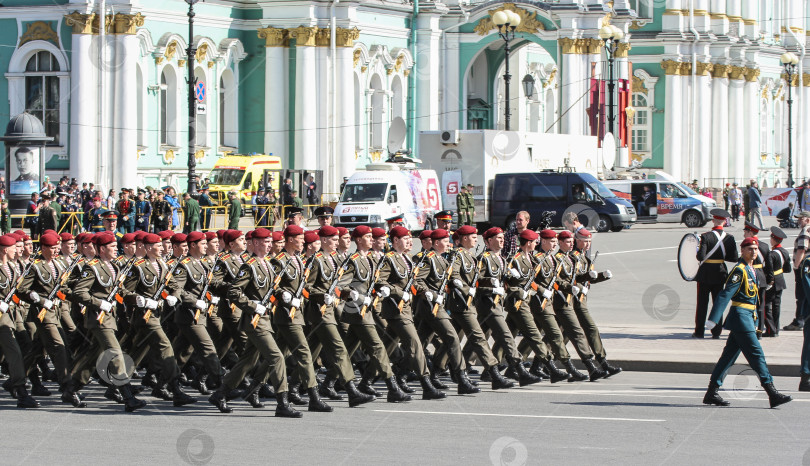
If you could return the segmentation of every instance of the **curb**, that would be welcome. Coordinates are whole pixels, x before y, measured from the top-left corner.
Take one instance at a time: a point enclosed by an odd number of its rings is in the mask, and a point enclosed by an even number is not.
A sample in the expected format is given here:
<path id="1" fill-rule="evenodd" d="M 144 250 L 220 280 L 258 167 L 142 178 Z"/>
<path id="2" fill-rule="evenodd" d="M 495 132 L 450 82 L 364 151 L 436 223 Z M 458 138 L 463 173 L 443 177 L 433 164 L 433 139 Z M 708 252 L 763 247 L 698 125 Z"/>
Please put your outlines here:
<path id="1" fill-rule="evenodd" d="M 651 372 L 688 373 L 710 375 L 716 363 L 673 361 L 654 361 L 632 360 L 619 360 L 609 359 L 610 363 L 615 366 L 621 367 L 624 371 Z M 800 369 L 799 365 L 777 364 L 768 364 L 768 368 L 772 376 L 783 377 L 799 377 Z M 749 367 L 747 364 L 743 364 L 735 363 L 729 371 L 729 373 L 736 373 Z"/>

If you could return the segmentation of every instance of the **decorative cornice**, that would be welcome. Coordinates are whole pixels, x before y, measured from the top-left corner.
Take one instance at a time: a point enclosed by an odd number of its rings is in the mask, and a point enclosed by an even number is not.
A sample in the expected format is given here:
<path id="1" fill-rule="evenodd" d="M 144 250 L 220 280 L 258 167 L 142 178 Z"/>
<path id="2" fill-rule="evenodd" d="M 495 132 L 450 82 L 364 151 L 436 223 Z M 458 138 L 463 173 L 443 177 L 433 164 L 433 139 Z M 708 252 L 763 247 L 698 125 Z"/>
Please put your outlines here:
<path id="1" fill-rule="evenodd" d="M 537 18 L 537 13 L 529 11 L 525 9 L 516 7 L 514 3 L 504 3 L 501 7 L 488 11 L 489 15 L 481 19 L 475 27 L 474 31 L 482 36 L 489 34 L 493 29 L 497 29 L 491 18 L 493 14 L 498 11 L 509 10 L 515 12 L 521 17 L 521 21 L 514 31 L 519 32 L 525 32 L 533 34 L 539 33 L 541 30 L 545 30 L 545 26 Z"/>
<path id="2" fill-rule="evenodd" d="M 672 60 L 665 60 L 661 62 L 661 66 L 664 71 L 666 75 L 687 76 L 691 75 L 692 69 L 691 63 L 685 62 L 679 62 Z"/>
<path id="3" fill-rule="evenodd" d="M 619 43 L 616 51 L 614 55 L 615 55 L 616 58 L 627 58 L 629 53 L 629 52 L 632 48 L 631 44 L 627 42 L 621 42 L 623 43 Z"/>
<path id="4" fill-rule="evenodd" d="M 300 27 L 287 29 L 290 38 L 296 40 L 296 46 L 316 46 L 316 38 L 319 28 L 315 27 L 299 26 Z"/>
<path id="5" fill-rule="evenodd" d="M 265 47 L 283 47 L 288 46 L 287 30 L 273 27 L 259 28 L 257 32 L 259 39 L 265 39 Z"/>
<path id="6" fill-rule="evenodd" d="M 740 16 L 732 15 L 728 15 L 729 22 L 730 21 L 741 21 L 744 19 Z"/>
<path id="7" fill-rule="evenodd" d="M 684 10 L 678 9 L 666 9 L 662 14 L 662 15 L 669 16 L 680 16 L 684 15 Z"/>
<path id="8" fill-rule="evenodd" d="M 742 20 L 745 26 L 746 25 L 755 25 L 757 24 L 757 20 L 753 19 L 744 19 Z"/>
<path id="9" fill-rule="evenodd" d="M 790 28 L 794 33 L 798 34 L 802 34 L 806 31 L 803 28 L 799 27 L 792 27 Z M 788 31 L 786 27 L 784 26 L 781 27 L 781 32 L 783 33 L 787 33 Z"/>
<path id="10" fill-rule="evenodd" d="M 360 31 L 357 27 L 351 28 L 345 28 L 337 27 L 336 30 L 336 36 L 335 38 L 337 47 L 353 47 L 355 40 L 359 39 Z"/>
<path id="11" fill-rule="evenodd" d="M 599 54 L 603 43 L 600 39 L 590 38 L 580 38 L 576 39 L 568 38 L 560 38 L 559 43 L 563 54 Z"/>
<path id="12" fill-rule="evenodd" d="M 177 64 L 179 68 L 183 68 L 187 64 L 187 60 L 183 59 L 178 59 Z"/>
<path id="13" fill-rule="evenodd" d="M 165 56 L 167 60 L 172 60 L 174 57 L 177 51 L 178 47 L 178 42 L 176 41 L 172 41 L 172 42 L 168 44 L 164 52 L 164 56 Z"/>
<path id="14" fill-rule="evenodd" d="M 714 64 L 710 63 L 698 62 L 697 65 L 697 73 L 695 73 L 699 76 L 708 76 L 711 72 L 713 70 Z"/>
<path id="15" fill-rule="evenodd" d="M 713 20 L 721 19 L 721 20 L 725 19 L 729 19 L 729 18 L 726 14 L 722 13 L 709 13 L 710 18 Z"/>
<path id="16" fill-rule="evenodd" d="M 810 74 L 805 73 L 805 74 L 802 75 L 802 80 L 804 88 L 805 87 L 810 87 Z"/>
<path id="17" fill-rule="evenodd" d="M 727 78 L 729 73 L 731 70 L 731 65 L 719 64 L 714 64 L 712 72 L 712 78 Z"/>
<path id="18" fill-rule="evenodd" d="M 98 30 L 97 20 L 95 14 L 83 14 L 76 11 L 64 16 L 67 25 L 72 27 L 72 34 L 97 34 Z"/>
<path id="19" fill-rule="evenodd" d="M 759 77 L 761 73 L 760 69 L 749 68 L 745 68 L 745 78 L 747 82 L 757 82 Z"/>
<path id="20" fill-rule="evenodd" d="M 118 13 L 114 15 L 114 34 L 118 34 L 135 35 L 137 27 L 142 27 L 144 24 L 145 18 L 141 13 L 129 14 Z"/>
<path id="21" fill-rule="evenodd" d="M 735 66 L 731 65 L 729 73 L 729 78 L 732 80 L 740 80 L 744 79 L 745 75 L 746 69 L 745 67 Z"/>
<path id="22" fill-rule="evenodd" d="M 35 21 L 35 22 L 28 24 L 26 32 L 20 37 L 19 44 L 20 46 L 28 42 L 36 40 L 42 40 L 50 42 L 58 46 L 58 35 L 49 22 L 41 21 Z"/>

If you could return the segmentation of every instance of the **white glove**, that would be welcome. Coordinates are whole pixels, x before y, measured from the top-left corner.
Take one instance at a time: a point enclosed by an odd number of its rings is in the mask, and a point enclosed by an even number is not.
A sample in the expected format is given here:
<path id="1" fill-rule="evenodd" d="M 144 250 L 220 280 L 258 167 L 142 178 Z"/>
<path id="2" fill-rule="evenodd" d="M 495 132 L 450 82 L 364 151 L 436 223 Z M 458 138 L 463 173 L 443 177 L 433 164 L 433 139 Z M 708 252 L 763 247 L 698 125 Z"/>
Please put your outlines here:
<path id="1" fill-rule="evenodd" d="M 390 296 L 390 289 L 388 286 L 384 286 L 379 289 L 379 294 L 382 298 L 386 298 Z"/>
<path id="2" fill-rule="evenodd" d="M 9 304 L 4 301 L 0 301 L 0 314 L 7 312 L 7 311 L 9 308 Z"/>
<path id="3" fill-rule="evenodd" d="M 195 303 L 195 307 L 200 310 L 205 310 L 207 307 L 206 302 L 203 300 L 197 300 Z"/>
<path id="4" fill-rule="evenodd" d="M 324 296 L 324 304 L 328 306 L 329 305 L 330 305 L 334 302 L 334 298 L 331 294 L 327 294 L 325 295 Z"/>
<path id="5" fill-rule="evenodd" d="M 707 320 L 705 326 L 706 330 L 712 330 L 717 324 L 714 322 L 710 320 Z"/>
<path id="6" fill-rule="evenodd" d="M 254 301 L 255 307 L 256 305 L 255 312 L 255 313 L 261 316 L 262 316 L 266 313 L 267 309 L 267 307 L 263 305 L 259 302 L 258 301 Z"/>
<path id="7" fill-rule="evenodd" d="M 543 298 L 546 299 L 551 299 L 553 295 L 553 293 L 551 290 L 547 289 L 543 289 L 542 294 Z"/>
<path id="8" fill-rule="evenodd" d="M 579 286 L 573 285 L 571 291 L 572 289 L 572 294 L 575 296 L 579 295 L 579 294 L 581 290 Z"/>
<path id="9" fill-rule="evenodd" d="M 402 296 L 402 300 L 404 303 L 408 303 L 410 300 L 411 296 L 409 292 L 405 292 Z"/>
<path id="10" fill-rule="evenodd" d="M 363 305 L 365 306 L 369 306 L 370 305 L 372 300 L 371 299 L 370 297 L 364 297 L 363 301 Z"/>
<path id="11" fill-rule="evenodd" d="M 472 287 L 470 287 L 468 293 L 470 297 L 475 297 L 477 290 L 476 288 Z"/>
<path id="12" fill-rule="evenodd" d="M 50 310 L 53 306 L 53 302 L 51 300 L 47 299 L 46 299 L 42 302 L 42 306 L 46 309 Z"/>
<path id="13" fill-rule="evenodd" d="M 500 287 L 500 282 L 498 279 L 494 279 L 493 277 L 492 282 L 492 286 L 493 288 L 497 288 Z"/>
<path id="14" fill-rule="evenodd" d="M 151 310 L 156 310 L 158 306 L 159 303 L 155 300 L 148 298 L 145 301 L 144 307 Z"/>
<path id="15" fill-rule="evenodd" d="M 516 269 L 512 268 L 509 271 L 510 275 L 514 278 L 520 278 L 520 274 Z"/>
<path id="16" fill-rule="evenodd" d="M 170 306 L 174 306 L 176 305 L 178 300 L 176 296 L 172 295 L 170 295 L 165 298 L 166 305 L 167 304 Z"/>
<path id="17" fill-rule="evenodd" d="M 112 309 L 112 305 L 109 301 L 103 300 L 99 303 L 99 307 L 102 311 L 106 313 L 110 311 Z"/>
<path id="18" fill-rule="evenodd" d="M 430 302 L 433 302 L 434 296 L 434 295 L 431 291 L 427 291 L 424 295 L 426 299 Z"/>
<path id="19" fill-rule="evenodd" d="M 32 291 L 29 295 L 30 298 L 33 303 L 39 303 L 40 299 L 39 295 L 36 292 Z"/>
<path id="20" fill-rule="evenodd" d="M 291 301 L 291 307 L 300 308 L 301 304 L 301 300 L 298 298 L 292 298 Z"/>
<path id="21" fill-rule="evenodd" d="M 520 294 L 521 300 L 525 300 L 527 299 L 529 294 L 526 290 L 522 289 L 520 289 Z"/>
<path id="22" fill-rule="evenodd" d="M 598 275 L 598 273 L 594 270 L 590 270 L 588 274 L 590 278 L 594 280 L 597 279 Z"/>
<path id="23" fill-rule="evenodd" d="M 504 296 L 505 295 L 505 291 L 504 287 L 500 286 L 493 288 L 493 294 L 500 296 Z"/>
<path id="24" fill-rule="evenodd" d="M 453 282 L 454 287 L 459 289 L 463 288 L 463 282 L 459 279 L 454 279 Z"/>
<path id="25" fill-rule="evenodd" d="M 360 296 L 359 293 L 355 290 L 351 290 L 349 294 L 349 299 L 352 301 L 356 301 L 359 297 Z"/>
<path id="26" fill-rule="evenodd" d="M 145 298 L 143 296 L 137 295 L 135 299 L 135 301 L 136 307 L 143 308 L 146 306 L 145 302 L 146 302 Z"/>
<path id="27" fill-rule="evenodd" d="M 587 296 L 589 289 L 588 287 L 584 287 L 580 289 L 583 296 Z"/>
<path id="28" fill-rule="evenodd" d="M 284 291 L 282 294 L 282 301 L 285 303 L 290 303 L 290 302 L 292 299 L 292 295 L 288 291 Z"/>
<path id="29" fill-rule="evenodd" d="M 436 304 L 442 304 L 444 300 L 444 296 L 442 295 L 437 295 L 435 301 Z"/>
<path id="30" fill-rule="evenodd" d="M 605 270 L 603 273 L 604 277 L 608 279 L 612 278 L 612 274 L 610 270 Z"/>
<path id="31" fill-rule="evenodd" d="M 216 296 L 212 296 L 211 299 L 211 304 L 217 306 L 220 300 L 220 297 Z"/>

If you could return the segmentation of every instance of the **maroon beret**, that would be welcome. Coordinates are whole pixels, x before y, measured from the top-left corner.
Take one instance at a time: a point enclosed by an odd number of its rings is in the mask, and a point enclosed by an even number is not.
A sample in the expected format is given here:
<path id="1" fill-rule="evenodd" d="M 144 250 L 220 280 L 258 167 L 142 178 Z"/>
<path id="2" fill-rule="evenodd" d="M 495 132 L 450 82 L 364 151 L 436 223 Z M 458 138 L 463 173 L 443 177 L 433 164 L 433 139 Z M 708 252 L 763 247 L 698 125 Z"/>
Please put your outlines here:
<path id="1" fill-rule="evenodd" d="M 143 242 L 145 237 L 149 234 L 148 232 L 141 230 L 137 230 L 139 231 L 134 232 L 136 242 Z"/>
<path id="2" fill-rule="evenodd" d="M 147 234 L 143 236 L 143 240 L 142 240 L 144 244 L 153 244 L 160 243 L 161 239 L 159 235 L 150 233 L 147 233 Z"/>
<path id="3" fill-rule="evenodd" d="M 410 231 L 406 228 L 402 226 L 395 226 L 389 230 L 389 236 L 392 238 L 400 238 L 408 236 L 410 236 Z"/>
<path id="4" fill-rule="evenodd" d="M 216 231 L 216 234 L 219 239 L 223 239 L 224 238 L 224 234 L 229 230 L 221 229 Z"/>
<path id="5" fill-rule="evenodd" d="M 284 236 L 282 231 L 274 231 L 273 233 L 272 231 L 273 242 L 285 241 L 284 240 Z"/>
<path id="6" fill-rule="evenodd" d="M 319 236 L 324 237 L 329 237 L 339 235 L 339 230 L 335 227 L 328 225 L 324 225 L 326 226 L 321 227 L 318 231 Z"/>
<path id="7" fill-rule="evenodd" d="M 338 231 L 339 236 L 343 236 L 348 234 L 350 233 L 348 229 L 344 227 L 335 227 L 339 230 Z"/>
<path id="8" fill-rule="evenodd" d="M 48 233 L 50 234 L 45 234 L 40 237 L 40 244 L 44 246 L 54 246 L 58 244 L 60 239 L 58 235 Z"/>
<path id="9" fill-rule="evenodd" d="M 181 233 L 176 233 L 171 236 L 171 242 L 174 244 L 179 244 L 183 243 L 187 241 L 187 237 L 185 234 Z"/>
<path id="10" fill-rule="evenodd" d="M 420 240 L 425 239 L 429 239 L 431 238 L 432 230 L 424 230 L 420 233 L 419 238 Z"/>
<path id="11" fill-rule="evenodd" d="M 385 237 L 386 235 L 386 231 L 382 228 L 376 227 L 371 230 L 373 238 L 378 238 Z"/>
<path id="12" fill-rule="evenodd" d="M 186 240 L 188 243 L 192 243 L 200 241 L 205 239 L 205 234 L 199 231 L 192 231 L 187 235 Z"/>
<path id="13" fill-rule="evenodd" d="M 246 239 L 249 240 L 253 240 L 254 230 L 249 230 L 245 235 Z"/>
<path id="14" fill-rule="evenodd" d="M 306 231 L 304 235 L 304 242 L 308 244 L 320 240 L 320 237 L 317 231 Z"/>
<path id="15" fill-rule="evenodd" d="M 159 237 L 163 240 L 170 239 L 175 234 L 173 231 L 169 230 L 165 230 L 158 233 L 157 233 Z"/>
<path id="16" fill-rule="evenodd" d="M 363 236 L 367 234 L 371 234 L 373 235 L 372 229 L 369 227 L 364 225 L 360 225 L 360 226 L 355 227 L 353 231 L 352 232 L 352 237 L 354 238 L 358 238 Z"/>
<path id="17" fill-rule="evenodd" d="M 71 233 L 67 232 L 64 232 L 59 235 L 61 240 L 64 242 L 69 242 L 67 241 L 75 240 L 75 238 Z"/>
<path id="18" fill-rule="evenodd" d="M 492 227 L 490 228 L 484 232 L 484 239 L 488 239 L 503 233 L 502 229 L 498 227 Z"/>
<path id="19" fill-rule="evenodd" d="M 544 229 L 539 234 L 541 239 L 553 239 L 557 237 L 557 235 L 553 230 L 549 229 Z"/>
<path id="20" fill-rule="evenodd" d="M 755 235 L 754 237 L 750 237 L 746 238 L 741 242 L 740 247 L 741 248 L 742 248 L 753 245 L 758 246 L 759 241 L 757 237 Z"/>
<path id="21" fill-rule="evenodd" d="M 468 225 L 464 225 L 456 230 L 456 232 L 459 236 L 463 236 L 472 234 L 477 233 L 477 231 L 475 227 Z"/>
<path id="22" fill-rule="evenodd" d="M 228 244 L 232 243 L 234 241 L 242 236 L 242 232 L 239 230 L 229 230 L 225 231 L 222 238 L 225 243 Z"/>
<path id="23" fill-rule="evenodd" d="M 294 225 L 290 225 L 285 228 L 283 233 L 284 237 L 288 237 L 302 235 L 304 234 L 304 230 L 300 226 Z"/>
<path id="24" fill-rule="evenodd" d="M 116 241 L 114 234 L 107 232 L 104 232 L 93 235 L 93 243 L 99 246 L 101 246 L 113 243 Z"/>
<path id="25" fill-rule="evenodd" d="M 528 241 L 532 241 L 537 240 L 539 236 L 535 231 L 528 229 L 527 229 L 520 233 L 519 237 L 523 240 Z"/>
<path id="26" fill-rule="evenodd" d="M 0 236 L 0 247 L 8 247 L 13 246 L 16 244 L 17 240 L 15 235 L 7 234 Z"/>
<path id="27" fill-rule="evenodd" d="M 205 237 L 207 241 L 210 241 L 215 239 L 219 239 L 216 232 L 210 231 L 206 232 L 205 233 Z"/>
<path id="28" fill-rule="evenodd" d="M 95 235 L 94 233 L 90 233 L 88 232 L 87 234 L 86 232 L 81 241 L 82 244 L 86 244 L 93 243 L 93 238 Z"/>
<path id="29" fill-rule="evenodd" d="M 558 240 L 563 240 L 568 239 L 573 237 L 572 233 L 571 232 L 567 230 L 562 230 L 557 236 Z"/>
<path id="30" fill-rule="evenodd" d="M 592 235 L 590 231 L 589 231 L 585 228 L 581 228 L 575 233 L 574 238 L 580 240 L 584 240 L 591 239 Z"/>
<path id="31" fill-rule="evenodd" d="M 270 238 L 272 237 L 272 233 L 269 229 L 263 228 L 258 228 L 252 232 L 252 239 L 261 239 Z"/>
<path id="32" fill-rule="evenodd" d="M 127 233 L 122 236 L 121 241 L 122 244 L 127 244 L 136 242 L 135 241 L 136 237 L 135 233 Z"/>
<path id="33" fill-rule="evenodd" d="M 431 240 L 438 240 L 442 239 L 447 238 L 450 236 L 448 231 L 444 229 L 438 229 L 432 231 L 430 236 Z"/>

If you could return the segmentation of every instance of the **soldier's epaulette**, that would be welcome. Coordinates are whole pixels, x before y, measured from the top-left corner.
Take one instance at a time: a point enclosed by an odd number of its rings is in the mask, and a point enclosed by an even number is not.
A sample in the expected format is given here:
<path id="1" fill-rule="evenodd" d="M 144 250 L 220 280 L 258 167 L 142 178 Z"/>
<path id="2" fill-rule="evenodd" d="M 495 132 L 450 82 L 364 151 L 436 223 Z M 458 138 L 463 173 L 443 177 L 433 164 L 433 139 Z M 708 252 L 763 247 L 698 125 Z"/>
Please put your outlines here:
<path id="1" fill-rule="evenodd" d="M 230 253 L 226 253 L 220 257 L 220 260 L 226 260 L 231 257 L 231 255 Z"/>
<path id="2" fill-rule="evenodd" d="M 277 260 L 280 260 L 284 258 L 286 255 L 287 254 L 283 251 L 281 252 L 275 256 L 276 261 Z"/>
<path id="3" fill-rule="evenodd" d="M 520 256 L 522 252 L 523 251 L 518 251 L 515 255 L 513 259 L 518 259 Z"/>
<path id="4" fill-rule="evenodd" d="M 387 258 L 388 257 L 393 257 L 395 254 L 395 252 L 393 251 L 386 253 Z"/>
<path id="5" fill-rule="evenodd" d="M 490 251 L 487 251 L 483 253 L 483 257 L 490 257 L 491 255 Z"/>
<path id="6" fill-rule="evenodd" d="M 146 262 L 146 261 L 147 260 L 142 258 L 135 261 L 134 264 L 136 266 L 138 266 Z"/>
<path id="7" fill-rule="evenodd" d="M 351 261 L 352 260 L 356 260 L 360 255 L 357 251 L 350 256 Z"/>
<path id="8" fill-rule="evenodd" d="M 323 253 L 319 251 L 315 255 L 316 258 L 320 258 L 323 257 Z"/>
<path id="9" fill-rule="evenodd" d="M 430 251 L 427 253 L 427 257 L 429 258 L 433 258 L 436 254 L 435 251 Z"/>
<path id="10" fill-rule="evenodd" d="M 98 264 L 100 262 L 98 258 L 95 258 L 93 259 L 87 263 L 87 265 L 92 266 Z"/>
<path id="11" fill-rule="evenodd" d="M 256 256 L 252 257 L 247 260 L 247 264 L 252 264 L 256 262 Z"/>
<path id="12" fill-rule="evenodd" d="M 186 264 L 190 262 L 191 261 L 191 257 L 186 256 L 181 262 L 181 264 Z"/>

